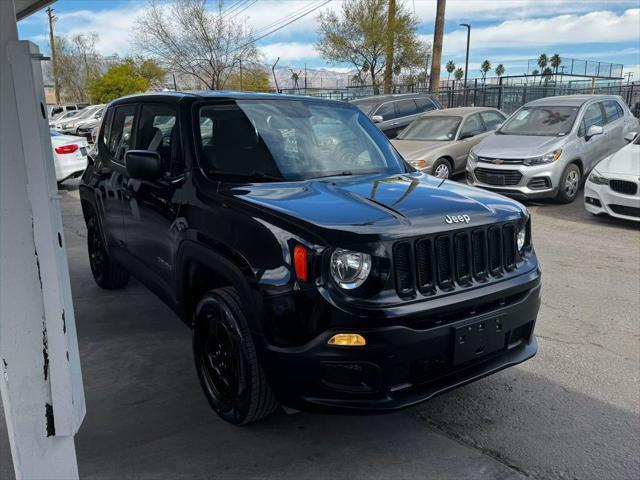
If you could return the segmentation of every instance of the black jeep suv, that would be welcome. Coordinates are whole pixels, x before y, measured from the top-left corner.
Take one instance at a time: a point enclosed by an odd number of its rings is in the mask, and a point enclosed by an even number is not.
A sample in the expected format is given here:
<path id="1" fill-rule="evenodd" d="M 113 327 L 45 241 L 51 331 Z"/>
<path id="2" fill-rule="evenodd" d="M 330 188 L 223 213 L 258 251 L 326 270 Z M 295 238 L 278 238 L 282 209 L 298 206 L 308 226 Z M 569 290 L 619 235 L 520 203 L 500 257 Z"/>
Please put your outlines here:
<path id="1" fill-rule="evenodd" d="M 193 329 L 193 348 L 197 372 L 211 407 L 227 421 L 244 425 L 268 415 L 280 404 L 296 409 L 337 412 L 389 411 L 411 405 L 531 358 L 537 350 L 533 329 L 540 303 L 540 272 L 532 245 L 529 215 L 523 206 L 499 195 L 415 172 L 401 158 L 383 134 L 361 111 L 349 104 L 302 97 L 217 92 L 138 95 L 115 100 L 107 108 L 97 140 L 97 150 L 81 181 L 80 195 L 87 226 L 90 266 L 98 286 L 109 289 L 125 287 L 131 273 L 159 296 Z"/>

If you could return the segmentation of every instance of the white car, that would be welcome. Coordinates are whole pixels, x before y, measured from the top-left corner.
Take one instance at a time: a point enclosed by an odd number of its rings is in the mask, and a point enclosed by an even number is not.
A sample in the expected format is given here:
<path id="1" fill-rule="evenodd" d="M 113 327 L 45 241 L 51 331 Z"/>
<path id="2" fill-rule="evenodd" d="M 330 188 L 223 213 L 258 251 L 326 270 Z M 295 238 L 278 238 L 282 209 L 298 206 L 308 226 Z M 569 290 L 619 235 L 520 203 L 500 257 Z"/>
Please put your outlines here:
<path id="1" fill-rule="evenodd" d="M 586 210 L 594 214 L 607 214 L 614 217 L 640 222 L 640 135 L 635 132 L 631 132 L 624 138 L 632 142 L 598 163 L 589 176 L 584 189 L 584 198 Z"/>
<path id="2" fill-rule="evenodd" d="M 51 140 L 52 144 L 56 178 L 57 183 L 62 183 L 65 179 L 74 178 L 80 176 L 86 168 L 88 163 L 87 154 L 88 147 L 86 139 L 79 137 L 64 135 L 55 131 L 51 131 Z"/>
<path id="3" fill-rule="evenodd" d="M 80 111 L 75 115 L 66 118 L 62 118 L 55 122 L 53 128 L 63 134 L 75 134 L 77 125 L 82 121 L 94 118 L 97 113 L 101 115 L 104 105 L 92 105 Z"/>

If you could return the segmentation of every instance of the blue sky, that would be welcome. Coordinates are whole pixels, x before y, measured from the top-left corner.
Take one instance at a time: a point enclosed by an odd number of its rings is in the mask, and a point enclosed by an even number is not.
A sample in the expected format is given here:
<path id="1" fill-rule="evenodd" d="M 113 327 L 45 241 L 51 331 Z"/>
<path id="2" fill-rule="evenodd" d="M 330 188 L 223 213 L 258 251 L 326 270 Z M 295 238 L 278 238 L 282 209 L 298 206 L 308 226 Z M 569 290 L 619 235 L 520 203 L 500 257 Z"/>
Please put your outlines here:
<path id="1" fill-rule="evenodd" d="M 522 74 L 526 68 L 526 59 L 535 58 L 542 52 L 549 54 L 558 53 L 565 58 L 598 60 L 625 64 L 625 70 L 634 72 L 633 80 L 640 80 L 640 0 L 447 0 L 443 63 L 450 59 L 460 65 L 464 63 L 466 32 L 458 23 L 472 23 L 470 75 L 479 76 L 479 64 L 487 57 L 494 66 L 503 62 L 508 74 Z M 59 17 L 56 27 L 57 34 L 70 34 L 93 31 L 99 34 L 98 50 L 105 55 L 116 53 L 123 55 L 134 53 L 130 41 L 134 20 L 147 4 L 146 0 L 59 0 L 52 5 Z M 346 65 L 330 64 L 318 56 L 313 47 L 317 25 L 316 12 L 259 41 L 265 62 L 272 63 L 279 55 L 281 64 L 300 68 L 306 62 L 309 67 L 324 67 L 339 70 L 347 69 Z M 310 3 L 296 0 L 259 0 L 238 15 L 254 28 L 261 28 Z M 44 52 L 48 52 L 48 26 L 45 12 L 41 11 L 19 23 L 20 37 L 36 42 Z M 432 39 L 435 12 L 435 0 L 404 0 L 406 7 L 414 11 L 420 22 L 419 32 L 429 43 Z M 340 9 L 340 0 L 334 0 L 321 9 Z M 217 8 L 217 1 L 210 0 L 211 8 Z M 234 1 L 227 1 L 225 7 L 233 5 Z"/>

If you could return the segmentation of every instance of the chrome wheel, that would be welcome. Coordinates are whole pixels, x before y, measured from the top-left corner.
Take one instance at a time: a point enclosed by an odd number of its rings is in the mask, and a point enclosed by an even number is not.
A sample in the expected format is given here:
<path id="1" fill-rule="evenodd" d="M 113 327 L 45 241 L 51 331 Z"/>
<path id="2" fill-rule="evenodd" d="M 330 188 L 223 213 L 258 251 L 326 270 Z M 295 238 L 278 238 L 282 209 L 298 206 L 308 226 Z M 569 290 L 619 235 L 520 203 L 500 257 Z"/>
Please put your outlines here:
<path id="1" fill-rule="evenodd" d="M 568 198 L 574 198 L 579 190 L 580 176 L 578 172 L 572 169 L 567 175 L 565 179 L 564 189 L 565 193 Z"/>
<path id="2" fill-rule="evenodd" d="M 434 172 L 434 176 L 438 178 L 447 179 L 450 177 L 450 171 L 448 166 L 445 162 L 440 164 L 435 167 Z"/>

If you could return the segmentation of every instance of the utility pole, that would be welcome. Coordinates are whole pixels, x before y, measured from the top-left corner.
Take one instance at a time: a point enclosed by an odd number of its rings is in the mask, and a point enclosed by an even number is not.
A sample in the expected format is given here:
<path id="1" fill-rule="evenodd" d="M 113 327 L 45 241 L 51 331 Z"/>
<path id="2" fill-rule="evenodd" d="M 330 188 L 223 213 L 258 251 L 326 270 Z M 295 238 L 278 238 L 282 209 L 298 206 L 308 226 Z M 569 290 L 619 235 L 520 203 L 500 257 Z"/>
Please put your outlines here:
<path id="1" fill-rule="evenodd" d="M 56 102 L 58 105 L 60 102 L 60 96 L 58 80 L 58 71 L 54 39 L 53 26 L 54 21 L 57 19 L 53 14 L 54 10 L 49 6 L 46 11 L 48 16 L 49 26 L 50 45 L 51 55 L 52 70 L 54 81 L 54 90 Z"/>
<path id="2" fill-rule="evenodd" d="M 305 61 L 304 68 L 304 80 L 305 96 L 307 93 L 307 65 Z"/>
<path id="3" fill-rule="evenodd" d="M 387 94 L 391 93 L 393 78 L 393 64 L 394 48 L 395 26 L 396 4 L 396 0 L 388 0 L 388 7 L 387 32 L 386 44 L 385 59 L 384 84 L 384 93 Z"/>
<path id="4" fill-rule="evenodd" d="M 467 93 L 467 80 L 468 68 L 469 56 L 470 42 L 470 38 L 471 24 L 461 24 L 459 25 L 467 28 L 467 35 L 466 58 L 465 62 L 464 85 L 464 101 L 466 107 Z"/>
<path id="5" fill-rule="evenodd" d="M 433 52 L 430 79 L 430 91 L 437 94 L 439 92 L 440 82 L 441 59 L 442 51 L 444 27 L 445 14 L 446 0 L 437 0 L 437 5 L 435 25 L 434 31 Z"/>
<path id="6" fill-rule="evenodd" d="M 239 59 L 240 77 L 240 91 L 243 91 L 243 74 L 242 65 L 242 61 L 243 60 Z"/>

